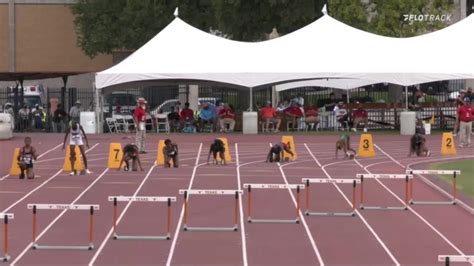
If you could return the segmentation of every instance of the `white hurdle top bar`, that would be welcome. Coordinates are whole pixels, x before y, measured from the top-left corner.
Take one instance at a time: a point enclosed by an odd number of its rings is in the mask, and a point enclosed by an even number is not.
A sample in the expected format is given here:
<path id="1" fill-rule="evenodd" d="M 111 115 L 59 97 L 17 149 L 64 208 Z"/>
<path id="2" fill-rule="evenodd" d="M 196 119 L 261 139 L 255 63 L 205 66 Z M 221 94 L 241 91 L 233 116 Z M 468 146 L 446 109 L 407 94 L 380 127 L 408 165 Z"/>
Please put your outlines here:
<path id="1" fill-rule="evenodd" d="M 154 196 L 109 196 L 107 201 L 114 201 L 115 199 L 119 202 L 126 202 L 130 201 L 141 202 L 168 202 L 169 199 L 172 202 L 176 202 L 176 197 L 168 197 L 160 196 L 162 197 Z"/>
<path id="2" fill-rule="evenodd" d="M 194 189 L 188 190 L 184 189 L 180 189 L 179 192 L 182 196 L 186 191 L 188 195 L 193 195 L 191 194 L 198 195 L 235 195 L 236 191 L 239 194 L 243 194 L 242 190 L 202 190 Z"/>
<path id="3" fill-rule="evenodd" d="M 449 257 L 450 262 L 467 262 L 474 263 L 474 255 L 439 255 L 438 257 L 438 261 L 441 262 L 445 262 L 447 257 Z"/>
<path id="4" fill-rule="evenodd" d="M 253 189 L 296 189 L 299 187 L 300 189 L 304 189 L 305 186 L 304 185 L 296 184 L 243 184 L 243 188 L 247 188 L 251 187 Z"/>
<path id="5" fill-rule="evenodd" d="M 12 213 L 0 213 L 0 220 L 1 220 L 5 218 L 5 216 L 9 219 L 14 219 L 14 214 Z"/>
<path id="6" fill-rule="evenodd" d="M 358 179 L 336 179 L 318 178 L 304 178 L 303 177 L 302 182 L 305 183 L 309 181 L 309 183 L 320 183 L 339 184 L 353 184 L 355 180 L 356 183 L 360 183 L 362 182 Z"/>
<path id="7" fill-rule="evenodd" d="M 356 177 L 359 178 L 362 176 L 365 178 L 377 178 L 396 179 L 404 179 L 408 176 L 409 180 L 413 178 L 413 175 L 409 174 L 357 174 Z"/>
<path id="8" fill-rule="evenodd" d="M 27 207 L 29 209 L 33 209 L 35 205 L 37 210 L 38 209 L 58 210 L 90 210 L 91 206 L 95 210 L 99 210 L 99 205 L 75 204 L 28 204 Z"/>
<path id="9" fill-rule="evenodd" d="M 438 174 L 449 175 L 453 175 L 454 173 L 458 174 L 462 174 L 460 170 L 406 170 L 406 173 L 409 174 Z"/>

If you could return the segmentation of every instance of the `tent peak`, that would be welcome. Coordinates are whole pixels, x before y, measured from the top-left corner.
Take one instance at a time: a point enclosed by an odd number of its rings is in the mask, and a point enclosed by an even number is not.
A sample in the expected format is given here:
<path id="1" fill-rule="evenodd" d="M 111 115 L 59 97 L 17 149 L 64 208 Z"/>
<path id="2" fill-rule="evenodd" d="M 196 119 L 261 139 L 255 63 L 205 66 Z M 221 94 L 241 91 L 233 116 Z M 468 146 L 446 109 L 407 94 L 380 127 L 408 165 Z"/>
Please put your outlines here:
<path id="1" fill-rule="evenodd" d="M 324 4 L 324 5 L 321 11 L 323 14 L 324 15 L 328 15 L 327 4 Z"/>
<path id="2" fill-rule="evenodd" d="M 179 16 L 179 9 L 177 6 L 173 14 L 176 18 L 177 17 Z"/>

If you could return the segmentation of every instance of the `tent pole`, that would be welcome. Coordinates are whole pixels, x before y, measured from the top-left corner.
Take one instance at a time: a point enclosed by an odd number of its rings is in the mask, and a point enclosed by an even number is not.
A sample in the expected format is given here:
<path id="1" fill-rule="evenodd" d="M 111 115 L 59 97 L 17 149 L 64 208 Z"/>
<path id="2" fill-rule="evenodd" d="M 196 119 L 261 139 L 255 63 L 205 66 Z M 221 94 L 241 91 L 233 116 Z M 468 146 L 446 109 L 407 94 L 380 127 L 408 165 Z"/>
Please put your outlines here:
<path id="1" fill-rule="evenodd" d="M 253 89 L 254 88 L 250 87 L 250 93 L 249 106 L 250 104 L 249 109 L 249 111 L 252 112 L 253 110 Z"/>
<path id="2" fill-rule="evenodd" d="M 347 99 L 346 100 L 349 105 L 350 101 L 350 90 L 349 89 L 345 92 L 347 92 L 347 98 L 346 96 Z"/>
<path id="3" fill-rule="evenodd" d="M 405 100 L 406 102 L 405 101 L 406 112 L 408 109 L 408 86 L 405 86 Z"/>

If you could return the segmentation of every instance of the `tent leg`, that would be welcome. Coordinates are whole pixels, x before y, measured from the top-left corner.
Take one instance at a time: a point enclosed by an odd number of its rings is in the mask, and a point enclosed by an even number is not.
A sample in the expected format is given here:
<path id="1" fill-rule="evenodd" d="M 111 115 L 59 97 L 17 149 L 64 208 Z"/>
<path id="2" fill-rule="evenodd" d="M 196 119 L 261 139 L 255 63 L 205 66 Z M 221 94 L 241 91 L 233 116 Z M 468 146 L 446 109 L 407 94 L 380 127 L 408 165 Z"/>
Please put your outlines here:
<path id="1" fill-rule="evenodd" d="M 254 88 L 250 87 L 249 94 L 249 112 L 252 112 L 253 110 L 253 89 Z"/>
<path id="2" fill-rule="evenodd" d="M 405 86 L 405 102 L 406 100 L 405 105 L 407 111 L 408 109 L 408 88 L 409 87 Z"/>

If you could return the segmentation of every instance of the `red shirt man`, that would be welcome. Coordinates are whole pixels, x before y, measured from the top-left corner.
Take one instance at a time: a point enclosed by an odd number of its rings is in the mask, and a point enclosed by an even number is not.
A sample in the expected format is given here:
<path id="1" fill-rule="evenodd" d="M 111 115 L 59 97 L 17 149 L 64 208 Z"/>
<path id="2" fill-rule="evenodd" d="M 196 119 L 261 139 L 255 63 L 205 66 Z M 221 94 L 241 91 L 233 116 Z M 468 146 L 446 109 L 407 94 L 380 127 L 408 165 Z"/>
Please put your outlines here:
<path id="1" fill-rule="evenodd" d="M 220 130 L 222 132 L 226 131 L 224 132 L 230 131 L 228 132 L 233 132 L 235 125 L 235 118 L 234 120 L 235 115 L 234 111 L 230 108 L 228 104 L 224 104 L 223 108 L 220 110 L 218 114 L 220 119 L 219 118 Z M 229 128 L 227 129 L 225 124 L 229 124 Z"/>
<path id="2" fill-rule="evenodd" d="M 459 120 L 462 122 L 468 123 L 473 121 L 474 113 L 474 109 L 467 100 L 466 102 L 465 100 L 465 104 L 460 106 L 458 109 Z"/>
<path id="3" fill-rule="evenodd" d="M 194 118 L 194 114 L 193 110 L 189 108 L 189 103 L 185 103 L 185 108 L 182 109 L 180 115 L 181 119 L 185 121 L 192 121 Z"/>
<path id="4" fill-rule="evenodd" d="M 300 107 L 296 105 L 293 105 L 284 110 L 285 114 L 286 114 L 293 117 L 301 117 L 303 116 L 303 112 Z"/>
<path id="5" fill-rule="evenodd" d="M 260 109 L 260 115 L 262 119 L 271 119 L 276 117 L 277 115 L 277 113 L 275 109 L 270 105 L 266 105 Z"/>
<path id="6" fill-rule="evenodd" d="M 363 123 L 364 125 L 364 130 L 367 126 L 368 122 L 368 112 L 364 109 L 363 108 L 359 102 L 355 102 L 357 103 L 356 109 L 352 111 L 353 121 L 353 130 L 356 131 L 359 124 Z"/>
<path id="7" fill-rule="evenodd" d="M 459 147 L 470 147 L 471 143 L 472 122 L 474 119 L 474 108 L 471 106 L 469 97 L 465 97 L 464 101 L 464 105 L 460 106 L 458 109 L 458 114 L 460 122 L 460 142 Z"/>
<path id="8" fill-rule="evenodd" d="M 145 122 L 146 118 L 146 114 L 144 109 L 139 106 L 137 106 L 134 111 L 134 113 L 133 115 L 137 123 L 138 122 Z"/>
<path id="9" fill-rule="evenodd" d="M 233 111 L 229 107 L 225 105 L 219 112 L 219 114 L 218 114 L 221 119 L 234 119 L 235 115 Z"/>

